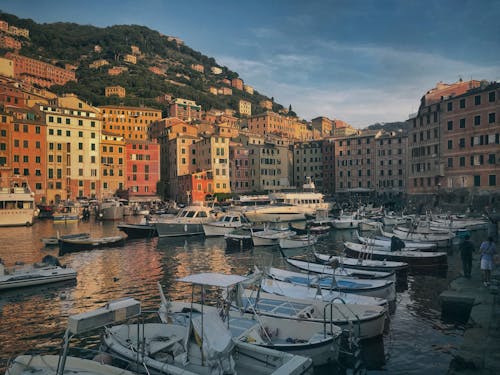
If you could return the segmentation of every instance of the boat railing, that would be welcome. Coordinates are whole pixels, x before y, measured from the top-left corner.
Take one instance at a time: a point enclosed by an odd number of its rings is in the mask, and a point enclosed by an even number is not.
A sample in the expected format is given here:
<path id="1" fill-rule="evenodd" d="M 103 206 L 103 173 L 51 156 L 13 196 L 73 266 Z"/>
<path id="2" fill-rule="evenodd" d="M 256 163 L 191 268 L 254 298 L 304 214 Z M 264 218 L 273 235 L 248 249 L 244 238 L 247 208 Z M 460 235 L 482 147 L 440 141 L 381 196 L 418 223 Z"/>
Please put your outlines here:
<path id="1" fill-rule="evenodd" d="M 326 334 L 327 326 L 328 325 L 327 318 L 327 311 L 329 308 L 330 316 L 330 322 L 329 320 L 330 332 L 334 331 L 333 330 L 333 309 L 335 308 L 344 319 L 349 322 L 349 342 L 353 337 L 361 337 L 361 319 L 353 310 L 349 308 L 344 299 L 339 296 L 335 297 L 325 305 L 323 309 L 324 323 L 324 334 Z M 346 315 L 343 311 L 337 307 L 337 303 L 334 301 L 340 301 L 351 314 L 355 317 L 355 321 L 357 334 L 354 334 L 354 324 L 353 320 Z"/>

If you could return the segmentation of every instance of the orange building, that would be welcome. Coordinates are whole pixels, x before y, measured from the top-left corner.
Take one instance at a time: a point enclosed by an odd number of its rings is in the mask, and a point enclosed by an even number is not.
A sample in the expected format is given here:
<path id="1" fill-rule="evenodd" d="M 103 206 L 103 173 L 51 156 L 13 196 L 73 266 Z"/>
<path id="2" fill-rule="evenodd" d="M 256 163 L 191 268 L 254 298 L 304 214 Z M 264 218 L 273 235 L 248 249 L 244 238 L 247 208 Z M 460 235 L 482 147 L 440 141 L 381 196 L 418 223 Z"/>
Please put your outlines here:
<path id="1" fill-rule="evenodd" d="M 160 179 L 160 146 L 157 142 L 143 141 L 136 141 L 128 140 L 126 143 L 126 178 L 125 187 L 129 193 L 129 198 L 134 197 L 151 197 L 156 196 L 157 185 Z"/>
<path id="2" fill-rule="evenodd" d="M 148 129 L 149 139 L 151 140 L 156 139 L 162 136 L 167 136 L 168 140 L 174 138 L 180 135 L 184 135 L 197 136 L 198 131 L 196 126 L 191 125 L 186 122 L 175 117 L 171 117 L 167 118 L 164 118 L 158 121 L 151 123 Z"/>
<path id="3" fill-rule="evenodd" d="M 161 120 L 161 110 L 144 107 L 138 107 L 116 106 L 109 105 L 99 107 L 102 114 L 102 130 L 108 133 L 123 136 L 125 140 L 139 140 L 146 141 L 148 138 L 148 126 L 155 121 Z"/>
<path id="4" fill-rule="evenodd" d="M 231 80 L 231 86 L 239 90 L 243 90 L 243 82 L 242 80 L 238 78 L 235 78 Z"/>
<path id="5" fill-rule="evenodd" d="M 13 175 L 21 175 L 26 177 L 31 188 L 35 195 L 35 201 L 38 203 L 46 200 L 47 176 L 46 171 L 47 151 L 45 115 L 36 108 L 24 109 L 7 106 L 6 111 L 10 113 L 10 147 L 8 159 L 8 165 L 11 170 Z"/>
<path id="6" fill-rule="evenodd" d="M 202 115 L 201 106 L 197 105 L 195 101 L 188 100 L 180 98 L 177 98 L 172 101 L 169 108 L 169 117 L 176 117 L 185 121 L 200 120 Z"/>
<path id="7" fill-rule="evenodd" d="M 105 88 L 105 96 L 108 97 L 113 96 L 117 96 L 121 98 L 124 98 L 126 95 L 126 90 L 124 87 L 118 86 L 109 86 Z"/>
<path id="8" fill-rule="evenodd" d="M 76 76 L 74 71 L 67 70 L 38 60 L 15 54 L 8 52 L 5 57 L 14 61 L 14 76 L 26 82 L 38 85 L 42 87 L 49 87 L 53 85 L 63 85 L 70 81 L 76 81 Z"/>
<path id="9" fill-rule="evenodd" d="M 19 41 L 9 36 L 5 35 L 0 35 L 0 48 L 12 49 L 17 50 L 21 49 L 22 45 Z"/>
<path id="10" fill-rule="evenodd" d="M 179 176 L 178 181 L 179 186 L 181 191 L 186 193 L 180 195 L 180 203 L 202 202 L 206 201 L 207 197 L 208 196 L 212 197 L 213 193 L 212 189 L 213 183 L 213 175 L 211 171 L 203 171 L 190 174 Z"/>

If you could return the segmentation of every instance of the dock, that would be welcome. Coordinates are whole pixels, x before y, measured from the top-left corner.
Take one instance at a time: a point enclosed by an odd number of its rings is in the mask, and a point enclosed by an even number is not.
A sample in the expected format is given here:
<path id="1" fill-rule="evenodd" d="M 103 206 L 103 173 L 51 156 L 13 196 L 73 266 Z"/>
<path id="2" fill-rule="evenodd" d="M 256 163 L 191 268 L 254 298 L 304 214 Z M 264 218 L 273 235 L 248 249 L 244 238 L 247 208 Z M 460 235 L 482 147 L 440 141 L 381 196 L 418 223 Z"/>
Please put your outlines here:
<path id="1" fill-rule="evenodd" d="M 472 273 L 470 280 L 462 276 L 451 282 L 448 290 L 440 295 L 443 319 L 450 317 L 460 320 L 461 316 L 466 318 L 461 322 L 465 323 L 465 331 L 462 343 L 449 366 L 448 375 L 489 374 L 500 374 L 500 268 L 499 264 L 492 272 L 492 281 L 489 287 L 484 286 L 482 282 L 478 256 L 473 260 Z"/>

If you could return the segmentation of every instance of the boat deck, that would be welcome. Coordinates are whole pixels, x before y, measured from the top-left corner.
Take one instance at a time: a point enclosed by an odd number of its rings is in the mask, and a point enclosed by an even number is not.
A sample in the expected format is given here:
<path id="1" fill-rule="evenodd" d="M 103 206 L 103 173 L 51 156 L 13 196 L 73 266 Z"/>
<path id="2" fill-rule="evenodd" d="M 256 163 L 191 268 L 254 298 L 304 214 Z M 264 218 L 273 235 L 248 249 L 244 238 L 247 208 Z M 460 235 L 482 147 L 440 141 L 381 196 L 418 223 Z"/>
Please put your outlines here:
<path id="1" fill-rule="evenodd" d="M 295 302 L 278 300 L 263 298 L 259 298 L 257 304 L 255 298 L 249 297 L 248 302 L 244 307 L 248 310 L 248 306 L 255 306 L 255 308 L 261 312 L 272 314 L 276 314 L 290 316 L 295 316 L 301 313 L 302 311 L 310 309 L 311 305 L 306 303 Z"/>

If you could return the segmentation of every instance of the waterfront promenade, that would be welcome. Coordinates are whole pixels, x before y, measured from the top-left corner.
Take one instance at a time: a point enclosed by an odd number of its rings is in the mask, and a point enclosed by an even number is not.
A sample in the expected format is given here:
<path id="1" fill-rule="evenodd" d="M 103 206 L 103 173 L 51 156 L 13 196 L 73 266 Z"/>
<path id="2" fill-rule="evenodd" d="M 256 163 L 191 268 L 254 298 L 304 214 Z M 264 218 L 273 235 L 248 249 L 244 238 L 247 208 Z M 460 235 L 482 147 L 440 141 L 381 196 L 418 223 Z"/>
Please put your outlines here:
<path id="1" fill-rule="evenodd" d="M 474 301 L 464 335 L 463 344 L 459 348 L 457 354 L 450 364 L 448 374 L 452 375 L 465 374 L 500 374 L 500 296 L 499 292 L 500 284 L 500 266 L 496 264 L 496 268 L 492 274 L 492 285 L 488 288 L 483 285 L 481 278 L 481 271 L 479 265 L 479 257 L 476 252 L 473 262 L 473 271 L 470 279 L 459 277 L 451 282 L 449 290 L 442 294 L 442 299 L 461 301 Z"/>

